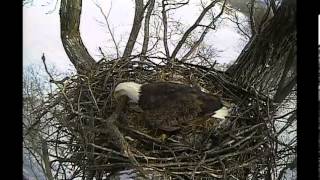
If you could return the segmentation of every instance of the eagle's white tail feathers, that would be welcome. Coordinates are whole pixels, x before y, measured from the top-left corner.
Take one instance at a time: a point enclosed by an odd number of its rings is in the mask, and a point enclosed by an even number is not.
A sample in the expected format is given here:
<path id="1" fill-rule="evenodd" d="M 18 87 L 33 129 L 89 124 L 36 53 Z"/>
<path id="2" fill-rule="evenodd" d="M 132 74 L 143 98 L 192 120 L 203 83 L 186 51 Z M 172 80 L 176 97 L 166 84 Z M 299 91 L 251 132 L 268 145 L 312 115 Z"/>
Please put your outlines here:
<path id="1" fill-rule="evenodd" d="M 224 120 L 227 115 L 228 117 L 229 111 L 229 109 L 224 106 L 225 107 L 223 107 L 220 109 L 214 112 L 216 113 L 210 117 L 212 117 L 220 119 L 223 119 Z"/>

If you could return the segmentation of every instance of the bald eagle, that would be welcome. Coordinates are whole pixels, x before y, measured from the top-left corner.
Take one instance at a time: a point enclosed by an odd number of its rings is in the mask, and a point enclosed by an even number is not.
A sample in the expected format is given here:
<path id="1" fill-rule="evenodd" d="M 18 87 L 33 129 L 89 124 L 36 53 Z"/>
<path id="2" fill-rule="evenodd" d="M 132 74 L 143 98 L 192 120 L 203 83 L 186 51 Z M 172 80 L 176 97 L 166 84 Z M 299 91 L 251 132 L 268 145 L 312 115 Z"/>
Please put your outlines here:
<path id="1" fill-rule="evenodd" d="M 152 129 L 158 129 L 163 131 L 172 132 L 178 130 L 183 126 L 188 124 L 196 118 L 203 117 L 212 117 L 224 119 L 228 113 L 226 108 L 223 105 L 221 99 L 217 96 L 203 92 L 199 89 L 188 86 L 183 84 L 170 82 L 156 82 L 145 84 L 140 84 L 133 82 L 124 82 L 117 85 L 114 92 L 115 99 L 121 96 L 127 96 L 132 103 L 137 103 L 142 110 L 147 125 Z"/>

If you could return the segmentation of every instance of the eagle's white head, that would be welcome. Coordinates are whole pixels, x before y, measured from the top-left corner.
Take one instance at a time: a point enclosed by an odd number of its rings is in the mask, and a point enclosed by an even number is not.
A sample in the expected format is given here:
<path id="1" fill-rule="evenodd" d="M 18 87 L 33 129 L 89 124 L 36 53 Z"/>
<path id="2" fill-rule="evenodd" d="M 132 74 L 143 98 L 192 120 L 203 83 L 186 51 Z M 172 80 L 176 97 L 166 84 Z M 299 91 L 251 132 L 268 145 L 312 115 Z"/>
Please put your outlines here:
<path id="1" fill-rule="evenodd" d="M 122 82 L 124 83 L 119 83 L 116 87 L 114 91 L 114 95 L 116 99 L 117 98 L 123 95 L 124 95 L 128 96 L 131 102 L 133 102 L 138 103 L 140 94 L 141 88 L 142 85 L 134 82 Z"/>

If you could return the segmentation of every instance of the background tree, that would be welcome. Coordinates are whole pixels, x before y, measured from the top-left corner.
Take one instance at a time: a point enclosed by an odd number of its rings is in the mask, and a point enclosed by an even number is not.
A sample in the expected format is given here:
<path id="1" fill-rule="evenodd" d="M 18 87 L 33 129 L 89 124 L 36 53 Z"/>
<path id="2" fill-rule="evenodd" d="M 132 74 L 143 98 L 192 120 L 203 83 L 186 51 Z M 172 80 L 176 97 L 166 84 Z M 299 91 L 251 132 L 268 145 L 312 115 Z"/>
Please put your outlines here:
<path id="1" fill-rule="evenodd" d="M 277 9 L 273 18 L 268 21 L 265 26 L 261 27 L 261 32 L 253 35 L 246 46 L 242 51 L 236 61 L 227 71 L 234 81 L 236 81 L 242 86 L 247 87 L 254 86 L 257 90 L 266 94 L 270 92 L 275 92 L 274 99 L 275 102 L 280 102 L 289 94 L 296 83 L 296 14 L 296 6 L 295 1 L 283 1 L 278 9 Z"/>
<path id="2" fill-rule="evenodd" d="M 52 86 L 43 79 L 47 78 L 45 75 L 40 73 L 41 67 L 34 65 L 30 65 L 24 69 L 23 76 L 23 127 L 24 133 L 23 146 L 24 158 L 30 162 L 29 166 L 33 173 L 35 177 L 44 176 L 48 179 L 53 180 L 49 159 L 47 143 L 45 136 L 41 130 L 42 128 L 47 129 L 47 126 L 42 126 L 41 120 L 37 117 L 35 112 L 39 107 L 45 100 L 45 95 L 52 90 Z M 34 127 L 30 128 L 31 124 Z M 37 169 L 40 166 L 41 170 Z M 25 130 L 29 129 L 29 131 Z"/>

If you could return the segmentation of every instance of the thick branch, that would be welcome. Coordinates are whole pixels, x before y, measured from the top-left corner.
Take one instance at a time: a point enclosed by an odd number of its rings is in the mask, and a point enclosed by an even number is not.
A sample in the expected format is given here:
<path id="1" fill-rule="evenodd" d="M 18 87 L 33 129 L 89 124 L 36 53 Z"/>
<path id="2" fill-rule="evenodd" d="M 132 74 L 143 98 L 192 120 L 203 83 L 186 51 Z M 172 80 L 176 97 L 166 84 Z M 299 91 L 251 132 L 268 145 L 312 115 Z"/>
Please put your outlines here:
<path id="1" fill-rule="evenodd" d="M 292 89 L 296 84 L 296 75 L 292 80 L 287 83 L 286 86 L 280 89 L 278 89 L 274 97 L 274 102 L 279 103 L 281 103 L 290 93 Z"/>
<path id="2" fill-rule="evenodd" d="M 247 87 L 252 86 L 266 93 L 270 89 L 275 88 L 278 84 L 289 51 L 293 48 L 296 48 L 296 20 L 295 15 L 296 13 L 295 0 L 284 0 L 274 16 L 272 17 L 262 29 L 260 33 L 252 37 L 235 62 L 226 72 L 231 75 L 234 80 L 238 82 L 240 86 Z"/>
<path id="3" fill-rule="evenodd" d="M 167 23 L 167 18 L 166 11 L 165 6 L 166 8 L 165 0 L 162 0 L 162 18 L 164 31 L 163 32 L 163 41 L 166 54 L 166 56 L 169 60 L 170 56 L 170 54 L 168 46 L 167 37 L 167 28 L 168 30 Z"/>
<path id="4" fill-rule="evenodd" d="M 256 30 L 254 16 L 254 8 L 255 0 L 251 0 L 250 5 L 249 11 L 250 13 L 249 17 L 250 19 L 250 24 L 252 35 L 253 37 L 256 33 Z"/>
<path id="5" fill-rule="evenodd" d="M 260 33 L 263 28 L 264 25 L 267 21 L 270 15 L 271 7 L 271 5 L 269 4 L 267 4 L 267 8 L 266 11 L 263 16 L 261 20 L 257 29 L 257 32 Z"/>
<path id="6" fill-rule="evenodd" d="M 89 54 L 81 39 L 79 30 L 82 1 L 78 0 L 61 0 L 60 13 L 61 36 L 63 46 L 70 60 L 75 67 L 78 73 L 85 73 L 90 71 L 95 65 L 95 61 Z"/>
<path id="7" fill-rule="evenodd" d="M 149 34 L 149 26 L 151 14 L 153 10 L 155 2 L 155 0 L 149 0 L 150 2 L 149 6 L 148 7 L 145 19 L 144 30 L 144 37 L 142 49 L 141 54 L 143 56 L 145 56 L 147 51 L 149 40 L 150 35 Z M 145 60 L 145 58 L 141 58 L 141 60 Z"/>
<path id="8" fill-rule="evenodd" d="M 296 60 L 295 55 L 296 53 L 295 48 L 292 48 L 290 51 L 288 56 L 286 60 L 284 70 L 283 70 L 281 78 L 278 84 L 278 91 L 282 91 L 280 90 L 283 89 L 285 85 L 285 82 L 288 77 L 289 70 L 291 69 L 293 65 L 295 60 Z"/>
<path id="9" fill-rule="evenodd" d="M 143 0 L 135 0 L 135 13 L 134 20 L 130 35 L 127 43 L 123 54 L 123 58 L 126 58 L 130 56 L 132 52 L 134 46 L 140 30 L 143 18 L 144 11 Z"/>

